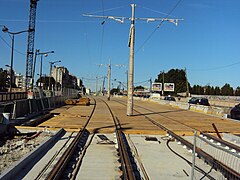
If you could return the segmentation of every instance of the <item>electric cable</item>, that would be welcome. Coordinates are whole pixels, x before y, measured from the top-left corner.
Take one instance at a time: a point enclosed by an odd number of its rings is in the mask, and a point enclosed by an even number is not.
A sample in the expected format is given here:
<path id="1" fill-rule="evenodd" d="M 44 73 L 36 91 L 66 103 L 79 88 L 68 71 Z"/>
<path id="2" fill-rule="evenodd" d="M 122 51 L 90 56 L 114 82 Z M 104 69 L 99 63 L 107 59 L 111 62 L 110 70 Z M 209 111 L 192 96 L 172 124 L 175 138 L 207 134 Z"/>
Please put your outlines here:
<path id="1" fill-rule="evenodd" d="M 206 71 L 217 70 L 222 69 L 233 66 L 239 64 L 240 64 L 240 61 L 238 61 L 238 62 L 230 64 L 223 66 L 216 67 L 214 68 L 200 69 L 189 69 L 187 70 L 194 71 Z"/>
<path id="2" fill-rule="evenodd" d="M 180 3 L 182 0 L 179 0 L 176 4 L 172 9 L 160 23 L 150 34 L 142 44 L 143 45 L 139 45 L 141 46 L 135 51 L 135 53 L 139 52 L 139 51 L 150 39 L 153 35 L 160 27 L 163 23 L 165 18 L 166 19 L 167 19 L 177 7 Z"/>
<path id="3" fill-rule="evenodd" d="M 210 174 L 213 169 L 213 165 L 208 172 L 203 176 L 199 179 L 201 180 L 205 177 Z"/>
<path id="4" fill-rule="evenodd" d="M 136 85 L 136 84 L 140 84 L 148 82 L 150 80 L 145 80 L 145 81 L 133 83 Z"/>
<path id="5" fill-rule="evenodd" d="M 10 48 L 12 48 L 10 44 L 1 36 L 0 35 L 0 40 L 1 38 L 3 42 Z M 25 56 L 26 54 L 21 52 L 14 48 L 14 51 L 20 54 Z"/>
<path id="6" fill-rule="evenodd" d="M 160 11 L 154 10 L 150 8 L 145 7 L 138 4 L 138 7 L 140 7 L 146 10 L 152 11 L 151 12 L 155 12 L 155 13 L 163 14 L 163 15 L 168 15 L 168 14 Z M 171 16 L 172 17 L 176 18 L 176 16 Z M 170 15 L 169 16 L 170 16 Z"/>
<path id="7" fill-rule="evenodd" d="M 122 8 L 127 7 L 126 5 L 122 6 L 113 8 L 105 9 L 104 12 L 110 11 Z M 102 12 L 102 10 L 98 10 L 98 11 L 86 13 L 87 14 L 95 14 L 101 12 Z"/>
<path id="8" fill-rule="evenodd" d="M 104 23 L 101 23 L 102 25 L 101 42 L 100 47 L 100 55 L 99 60 L 100 58 L 100 63 L 98 64 L 101 64 L 103 51 L 104 36 Z M 102 0 L 102 13 L 104 17 L 104 0 Z M 97 68 L 95 75 L 96 73 L 96 77 L 99 71 L 100 67 L 100 66 Z"/>
<path id="9" fill-rule="evenodd" d="M 172 140 L 173 139 L 168 139 L 166 144 L 170 151 L 171 151 L 176 155 L 182 159 L 187 162 L 187 165 L 188 163 L 191 167 L 192 163 L 193 162 L 191 162 L 176 152 L 169 146 L 169 144 Z M 204 170 L 195 165 L 195 169 L 199 172 L 203 174 L 205 174 L 203 175 L 207 177 L 211 180 L 215 180 L 215 178 L 214 178 L 208 174 L 209 172 L 206 173 Z"/>

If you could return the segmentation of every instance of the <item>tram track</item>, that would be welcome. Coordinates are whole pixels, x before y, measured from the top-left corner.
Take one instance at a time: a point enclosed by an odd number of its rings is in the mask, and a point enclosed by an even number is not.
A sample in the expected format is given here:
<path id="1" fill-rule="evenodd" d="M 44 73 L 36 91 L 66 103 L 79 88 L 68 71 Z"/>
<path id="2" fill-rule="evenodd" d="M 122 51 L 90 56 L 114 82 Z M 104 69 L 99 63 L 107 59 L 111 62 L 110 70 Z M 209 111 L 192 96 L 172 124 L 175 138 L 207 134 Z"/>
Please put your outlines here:
<path id="1" fill-rule="evenodd" d="M 47 179 L 51 180 L 55 179 L 59 179 L 63 176 L 64 170 L 67 166 L 68 163 L 69 165 L 70 160 L 75 152 L 75 155 L 77 152 L 75 151 L 78 151 L 85 145 L 86 137 L 88 133 L 86 129 L 87 126 L 89 122 L 93 115 L 96 108 L 96 101 L 93 97 L 94 102 L 94 106 L 92 111 L 88 119 L 85 124 L 80 131 L 79 131 L 74 139 L 67 149 L 61 157 L 59 161 L 55 165 L 52 170 L 49 174 L 47 178 Z M 67 176 L 69 178 L 70 178 L 68 174 Z M 81 140 L 84 139 L 85 141 Z"/>
<path id="2" fill-rule="evenodd" d="M 198 157 L 202 159 L 209 164 L 215 169 L 220 171 L 224 176 L 225 177 L 229 179 L 240 179 L 240 173 L 226 165 L 220 161 L 209 154 L 205 152 L 201 149 L 196 147 L 195 151 Z M 146 117 L 144 118 L 146 119 L 161 129 L 165 131 L 170 138 L 175 140 L 186 146 L 186 147 L 192 151 L 193 151 L 194 145 L 185 139 L 166 127 L 144 113 L 134 108 L 133 110 L 138 113 Z M 210 139 L 211 138 L 218 143 L 222 144 L 226 144 L 234 149 L 235 149 L 236 152 L 240 152 L 240 148 L 230 143 L 228 143 L 218 138 L 212 138 L 215 136 L 212 136 L 206 133 L 207 132 L 202 132 L 198 129 L 194 128 L 190 126 L 180 122 L 172 118 L 170 118 L 159 113 L 157 113 L 145 107 L 139 106 L 140 105 L 135 105 L 135 107 L 141 108 L 148 111 L 149 114 L 154 113 L 155 113 L 160 116 L 164 117 L 179 124 L 187 127 L 192 129 L 192 131 L 195 131 L 199 133 L 197 134 L 202 134 L 203 137 L 204 135 Z M 126 102 L 114 100 L 112 100 L 124 106 L 126 106 Z M 208 176 L 208 174 L 205 175 Z M 168 143 L 170 142 L 169 140 Z"/>
<path id="3" fill-rule="evenodd" d="M 92 134 L 90 140 L 86 141 L 81 145 L 79 145 L 79 142 L 83 141 L 82 138 L 87 131 L 87 126 L 91 119 L 94 114 L 95 109 L 97 105 L 96 101 L 93 97 L 95 103 L 93 110 L 86 123 L 81 130 L 77 133 L 76 137 L 69 146 L 60 159 L 55 165 L 49 174 L 46 179 L 52 180 L 59 179 L 76 179 L 78 173 L 85 153 L 86 153 L 88 147 L 91 143 L 95 133 Z M 119 156 L 119 160 L 121 164 L 120 169 L 122 173 L 121 179 L 133 180 L 138 179 L 141 177 L 140 176 L 135 164 L 133 167 L 134 162 L 128 143 L 124 134 L 121 129 L 121 124 L 117 117 L 115 117 L 111 109 L 111 108 L 105 100 L 101 99 L 101 100 L 107 107 L 114 123 L 116 129 L 117 149 Z M 72 159 L 73 155 L 76 161 L 73 166 Z M 71 173 L 67 166 L 73 169 Z"/>
<path id="4" fill-rule="evenodd" d="M 91 104 L 95 107 L 88 107 L 87 111 L 90 116 L 86 115 L 83 111 L 77 113 L 78 107 L 72 106 L 74 111 L 70 111 L 68 116 L 64 111 L 64 116 L 59 114 L 59 118 L 63 123 L 66 117 L 73 117 L 79 127 L 75 126 L 74 132 L 58 139 L 63 143 L 58 144 L 62 147 L 57 149 L 56 153 L 51 156 L 46 156 L 41 164 L 46 163 L 45 167 L 37 168 L 34 173 L 39 172 L 37 177 L 30 179 L 78 179 L 82 177 L 87 177 L 91 179 L 96 179 L 96 176 L 92 176 L 93 173 L 99 174 L 98 177 L 103 177 L 101 172 L 111 171 L 112 174 L 108 174 L 108 177 L 112 177 L 116 179 L 143 179 L 147 180 L 156 177 L 152 173 L 148 163 L 146 163 L 146 158 L 142 160 L 143 155 L 151 158 L 152 154 L 148 150 L 143 152 L 138 140 L 135 138 L 139 131 L 134 135 L 134 128 L 138 130 L 140 126 L 144 129 L 144 125 L 135 127 L 137 123 L 143 123 L 149 129 L 156 131 L 166 132 L 167 136 L 161 137 L 157 137 L 158 141 L 151 140 L 155 136 L 146 136 L 143 143 L 153 144 L 157 148 L 158 156 L 154 156 L 156 160 L 154 164 L 161 160 L 162 152 L 158 152 L 158 148 L 166 147 L 167 152 L 172 155 L 172 158 L 177 157 L 168 150 L 174 150 L 179 142 L 183 146 L 188 150 L 179 151 L 181 152 L 193 151 L 193 145 L 186 136 L 180 136 L 173 130 L 167 127 L 158 120 L 157 116 L 161 116 L 161 112 L 156 112 L 141 104 L 135 106 L 134 112 L 138 115 L 130 119 L 123 116 L 123 111 L 126 107 L 126 103 L 122 101 L 108 101 L 103 98 L 99 97 L 97 98 L 91 98 L 95 102 Z M 214 180 L 212 171 L 219 170 L 227 179 L 239 179 L 239 173 L 235 168 L 223 163 L 201 148 L 196 148 L 196 156 L 202 159 L 210 165 L 210 170 L 205 166 L 194 167 L 198 172 L 198 176 L 206 177 Z M 199 139 L 203 139 L 203 143 L 207 143 L 213 141 L 216 145 L 219 141 L 218 138 L 214 139 L 208 133 L 204 132 L 198 131 L 197 135 Z M 229 151 L 232 155 L 239 154 L 239 149 L 235 146 L 222 142 L 222 145 L 230 147 L 224 151 Z M 174 121 L 174 118 L 170 118 L 169 121 L 172 119 L 177 125 L 185 127 L 193 131 L 198 129 L 187 126 L 183 123 L 179 124 L 179 120 Z M 187 160 L 188 165 L 192 165 L 188 153 Z M 182 172 L 189 176 L 186 166 Z M 128 134 L 128 130 L 131 130 L 132 135 Z M 141 121 L 138 122 L 138 116 L 141 117 Z M 101 163 L 106 163 L 103 169 Z M 180 160 L 184 165 L 189 166 L 181 160 Z M 81 118 L 82 114 L 87 118 Z M 167 114 L 164 114 L 164 118 L 167 118 Z M 107 156 L 111 156 L 110 161 Z M 100 134 L 106 132 L 109 134 Z M 167 143 L 161 143 L 162 140 Z M 79 132 L 75 129 L 80 129 Z M 90 171 L 95 170 L 94 173 Z M 110 165 L 112 169 L 109 169 Z"/>

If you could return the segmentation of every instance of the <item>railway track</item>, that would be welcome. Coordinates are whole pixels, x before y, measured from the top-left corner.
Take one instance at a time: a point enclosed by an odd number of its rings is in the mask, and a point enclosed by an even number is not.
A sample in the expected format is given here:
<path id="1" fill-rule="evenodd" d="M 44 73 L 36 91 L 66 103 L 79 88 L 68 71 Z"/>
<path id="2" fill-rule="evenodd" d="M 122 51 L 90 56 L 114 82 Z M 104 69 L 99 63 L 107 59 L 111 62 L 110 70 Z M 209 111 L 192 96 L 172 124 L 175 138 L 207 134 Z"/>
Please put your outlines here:
<path id="1" fill-rule="evenodd" d="M 90 140 L 88 142 L 89 133 L 87 130 L 87 126 L 91 119 L 94 114 L 95 109 L 97 105 L 95 98 L 94 101 L 94 107 L 92 112 L 87 121 L 81 130 L 77 134 L 72 142 L 65 151 L 63 155 L 61 156 L 59 160 L 54 166 L 51 171 L 48 175 L 46 179 L 52 180 L 57 179 L 76 179 L 78 173 L 85 153 L 86 153 L 88 147 L 92 141 L 94 134 L 92 135 Z M 130 180 L 139 179 L 140 177 L 139 173 L 136 167 L 132 165 L 136 162 L 134 162 L 130 150 L 128 143 L 124 134 L 121 130 L 121 125 L 118 119 L 114 115 L 106 101 L 101 100 L 107 106 L 110 113 L 114 122 L 116 129 L 117 149 L 119 156 L 119 160 L 121 164 L 120 168 L 122 173 L 121 178 Z"/>
<path id="2" fill-rule="evenodd" d="M 101 98 L 92 98 L 92 106 L 88 107 L 79 107 L 73 106 L 54 119 L 45 126 L 50 128 L 59 127 L 59 122 L 64 123 L 66 118 L 73 118 L 73 122 L 79 120 L 74 124 L 69 124 L 69 127 L 75 127 L 73 132 L 67 136 L 61 137 L 62 145 L 54 155 L 42 158 L 48 159 L 42 162 L 46 164 L 43 168 L 35 169 L 34 174 L 39 174 L 33 178 L 29 176 L 24 179 L 74 179 L 85 178 L 91 176 L 91 179 L 99 179 L 96 177 L 106 177 L 101 172 L 101 163 L 106 163 L 104 171 L 111 166 L 111 170 L 114 174 L 108 174 L 108 177 L 119 179 L 142 179 L 146 180 L 161 176 L 164 172 L 157 170 L 152 174 L 152 168 L 146 160 L 155 157 L 151 164 L 165 165 L 161 157 L 166 155 L 161 150 L 166 149 L 171 156 L 173 162 L 184 163 L 176 172 L 181 173 L 181 177 L 185 177 L 189 176 L 189 168 L 193 166 L 190 155 L 194 154 L 205 161 L 209 166 L 201 166 L 198 159 L 194 167 L 198 177 L 210 179 L 219 179 L 213 174 L 217 171 L 220 171 L 226 179 L 239 179 L 239 166 L 240 152 L 239 147 L 215 137 L 205 132 L 202 132 L 198 129 L 182 122 L 172 117 L 168 117 L 167 113 L 156 112 L 148 108 L 142 104 L 135 105 L 135 111 L 136 117 L 131 118 L 123 116 L 121 109 L 125 109 L 126 105 L 125 101 L 116 101 L 112 99 L 111 101 Z M 144 121 L 148 122 L 146 127 L 150 126 L 157 130 L 165 132 L 166 136 L 160 136 L 144 135 L 138 136 L 133 133 L 127 134 L 128 130 L 134 127 L 138 123 L 144 123 Z M 193 131 L 197 131 L 195 138 L 197 138 L 196 146 L 194 149 L 193 138 L 189 136 L 180 136 L 171 129 L 165 124 L 158 120 L 158 116 L 162 117 L 183 128 Z M 153 146 L 158 149 L 148 149 L 143 151 L 143 146 L 139 145 L 141 141 L 146 145 Z M 175 151 L 177 144 L 180 144 L 187 149 Z M 114 132 L 115 136 L 107 134 L 103 135 L 103 132 L 111 133 Z M 105 150 L 100 152 L 106 154 L 104 155 L 99 153 L 98 147 Z M 222 160 L 221 155 L 220 150 L 225 153 Z M 97 176 L 92 176 L 93 173 L 100 174 Z M 108 161 L 108 156 L 114 156 L 109 159 L 112 161 Z M 172 164 L 169 164 L 168 168 L 172 168 Z M 138 116 L 142 118 L 138 122 Z M 95 154 L 100 157 L 96 159 Z M 105 151 L 110 148 L 112 151 Z M 187 157 L 183 152 L 188 153 Z M 87 110 L 87 115 L 83 110 Z M 77 113 L 80 109 L 82 113 Z M 75 130 L 80 128 L 80 132 Z M 170 113 L 175 111 L 169 110 Z M 230 158 L 229 162 L 225 161 Z M 156 144 L 152 144 L 155 140 Z M 177 156 L 181 158 L 179 161 Z M 188 162 L 185 165 L 184 161 Z M 145 140 L 138 140 L 144 138 Z"/>
<path id="3" fill-rule="evenodd" d="M 161 129 L 165 131 L 170 138 L 172 138 L 167 141 L 168 147 L 171 140 L 175 140 L 182 144 L 192 151 L 194 151 L 199 158 L 204 159 L 204 161 L 211 165 L 212 169 L 218 170 L 219 171 L 223 174 L 225 178 L 230 179 L 240 179 L 240 175 L 239 171 L 240 165 L 240 147 L 216 137 L 204 132 L 202 132 L 198 129 L 190 126 L 172 118 L 170 118 L 159 113 L 157 113 L 160 116 L 162 116 L 169 119 L 170 121 L 174 121 L 176 123 L 181 126 L 186 126 L 187 128 L 191 128 L 193 132 L 197 132 L 196 135 L 199 139 L 205 143 L 209 143 L 213 148 L 214 146 L 212 143 L 213 142 L 219 146 L 222 145 L 224 146 L 220 149 L 224 149 L 224 152 L 228 154 L 228 158 L 232 158 L 236 159 L 234 161 L 237 165 L 233 167 L 231 164 L 231 162 L 227 164 L 227 161 L 225 165 L 221 160 L 220 162 L 220 157 L 216 158 L 216 155 L 214 158 L 214 153 L 210 155 L 211 151 L 208 153 L 202 149 L 194 146 L 194 144 L 188 141 L 163 125 L 147 115 L 146 114 L 156 113 L 150 109 L 143 107 L 139 105 L 135 105 L 138 109 L 142 109 L 145 110 L 144 112 L 137 110 L 134 107 L 134 111 L 141 114 L 149 121 Z M 123 105 L 124 106 L 126 106 L 126 102 L 114 100 L 114 101 Z M 205 173 L 203 170 L 202 173 L 210 179 L 213 177 L 209 177 L 208 173 Z M 216 146 L 214 147 L 218 149 L 220 148 Z M 192 165 L 192 164 L 193 163 L 189 162 L 188 163 Z M 197 134 L 197 133 L 201 135 L 197 135 Z"/>

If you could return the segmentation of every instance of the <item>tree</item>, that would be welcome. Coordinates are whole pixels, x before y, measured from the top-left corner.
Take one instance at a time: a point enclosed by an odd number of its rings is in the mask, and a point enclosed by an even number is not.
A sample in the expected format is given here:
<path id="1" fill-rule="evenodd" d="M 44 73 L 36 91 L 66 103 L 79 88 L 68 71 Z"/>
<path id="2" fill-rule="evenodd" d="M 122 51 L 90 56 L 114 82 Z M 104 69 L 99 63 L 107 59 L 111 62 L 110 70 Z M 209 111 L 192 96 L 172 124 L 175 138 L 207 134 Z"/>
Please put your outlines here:
<path id="1" fill-rule="evenodd" d="M 220 87 L 216 86 L 215 89 L 215 95 L 221 95 L 221 92 Z"/>
<path id="2" fill-rule="evenodd" d="M 134 90 L 144 90 L 145 88 L 144 87 L 140 85 L 141 86 L 138 86 L 134 87 Z"/>
<path id="3" fill-rule="evenodd" d="M 116 88 L 112 88 L 114 89 L 111 89 L 110 93 L 111 95 L 116 94 L 120 92 L 120 89 Z"/>
<path id="4" fill-rule="evenodd" d="M 235 96 L 240 96 L 240 89 L 239 85 L 236 89 L 235 94 Z"/>
<path id="5" fill-rule="evenodd" d="M 211 87 L 209 85 L 205 87 L 205 91 L 204 94 L 207 95 L 211 95 Z"/>
<path id="6" fill-rule="evenodd" d="M 0 90 L 1 92 L 6 91 L 5 87 L 6 88 L 7 72 L 7 71 L 2 69 L 1 67 L 0 70 Z"/>
<path id="7" fill-rule="evenodd" d="M 45 77 L 41 77 L 42 89 L 46 89 L 44 90 L 48 89 L 49 85 L 49 76 L 43 76 Z M 53 87 L 51 86 L 55 86 L 55 79 L 52 77 L 51 76 L 50 82 L 51 82 L 50 86 Z M 37 85 L 40 84 L 40 77 L 36 82 Z"/>
<path id="8" fill-rule="evenodd" d="M 194 85 L 191 91 L 189 92 L 192 94 L 203 95 L 204 93 L 204 87 L 198 85 Z"/>
<path id="9" fill-rule="evenodd" d="M 163 81 L 163 76 L 164 78 L 164 82 L 167 83 L 173 83 L 175 84 L 175 88 L 174 93 L 175 94 L 182 92 L 186 92 L 187 90 L 186 81 L 186 75 L 184 70 L 182 69 L 172 69 L 167 72 L 168 73 L 162 72 L 161 71 L 159 75 L 158 73 L 158 78 L 154 80 L 156 81 L 154 82 L 158 82 L 162 83 Z M 189 85 L 190 87 L 190 84 Z"/>
<path id="10" fill-rule="evenodd" d="M 233 96 L 233 88 L 229 85 L 231 84 L 226 83 L 221 89 L 221 94 L 227 96 Z"/>

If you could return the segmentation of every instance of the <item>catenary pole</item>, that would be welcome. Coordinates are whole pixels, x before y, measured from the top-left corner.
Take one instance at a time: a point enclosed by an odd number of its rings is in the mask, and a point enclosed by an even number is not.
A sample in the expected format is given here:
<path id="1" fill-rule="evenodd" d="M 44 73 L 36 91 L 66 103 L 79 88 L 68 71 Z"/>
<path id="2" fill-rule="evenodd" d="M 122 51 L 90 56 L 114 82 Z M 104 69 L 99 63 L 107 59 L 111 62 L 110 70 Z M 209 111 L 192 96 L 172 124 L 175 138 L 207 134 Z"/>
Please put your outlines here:
<path id="1" fill-rule="evenodd" d="M 111 62 L 109 59 L 108 70 L 108 100 L 110 100 L 110 88 L 111 90 L 110 86 L 111 72 Z"/>
<path id="2" fill-rule="evenodd" d="M 129 63 L 128 80 L 128 93 L 127 110 L 127 114 L 128 116 L 132 116 L 133 114 L 133 91 L 134 69 L 134 49 L 135 31 L 135 4 L 131 4 L 132 10 L 131 26 L 130 31 L 130 44 L 129 42 L 130 48 L 130 54 Z"/>
<path id="3" fill-rule="evenodd" d="M 135 18 L 135 10 L 136 4 L 131 4 L 132 10 L 132 17 L 130 18 L 126 17 L 114 16 L 103 16 L 87 14 L 83 14 L 83 16 L 95 18 L 101 18 L 105 19 L 103 23 L 100 23 L 103 25 L 106 19 L 114 20 L 120 23 L 124 23 L 124 20 L 131 20 L 130 37 L 128 46 L 130 47 L 129 67 L 128 76 L 128 91 L 127 110 L 127 114 L 128 116 L 132 116 L 133 114 L 133 92 L 134 86 L 133 88 L 134 74 L 134 49 L 135 31 L 135 27 L 134 25 L 136 20 L 143 20 L 148 22 L 161 21 L 161 24 L 157 27 L 159 28 L 163 21 L 167 21 L 176 25 L 177 27 L 179 19 L 180 20 L 184 20 L 183 19 L 169 18 L 168 17 L 164 18 Z"/>

